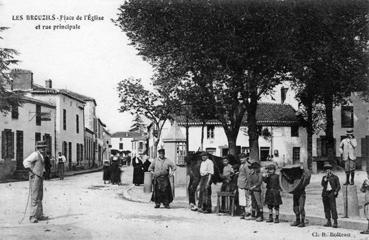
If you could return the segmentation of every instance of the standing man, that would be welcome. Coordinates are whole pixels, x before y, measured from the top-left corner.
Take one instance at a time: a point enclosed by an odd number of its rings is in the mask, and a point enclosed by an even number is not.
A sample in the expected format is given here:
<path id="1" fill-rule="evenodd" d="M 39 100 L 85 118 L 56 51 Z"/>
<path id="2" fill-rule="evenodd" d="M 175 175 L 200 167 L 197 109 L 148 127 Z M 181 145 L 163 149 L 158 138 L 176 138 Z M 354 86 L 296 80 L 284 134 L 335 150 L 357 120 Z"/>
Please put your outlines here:
<path id="1" fill-rule="evenodd" d="M 176 169 L 175 164 L 170 160 L 165 157 L 165 149 L 158 149 L 159 157 L 152 162 L 149 167 L 149 171 L 153 173 L 153 186 L 154 188 L 152 196 L 151 201 L 155 202 L 155 208 L 159 208 L 162 202 L 165 208 L 170 208 L 169 205 L 173 200 L 173 196 L 169 178 L 169 176 L 172 176 Z"/>
<path id="2" fill-rule="evenodd" d="M 39 221 L 48 219 L 43 214 L 43 209 L 42 205 L 43 193 L 43 175 L 45 164 L 44 162 L 45 150 L 47 146 L 44 141 L 40 141 L 36 143 L 36 150 L 26 158 L 23 162 L 25 169 L 29 171 L 29 182 L 31 199 L 30 222 L 32 223 L 36 223 Z"/>
<path id="3" fill-rule="evenodd" d="M 64 155 L 63 156 L 61 152 L 58 152 L 57 162 L 58 166 L 58 175 L 61 181 L 62 180 L 64 179 L 64 168 L 66 161 L 66 159 Z"/>
<path id="4" fill-rule="evenodd" d="M 321 184 L 323 188 L 322 193 L 322 199 L 324 208 L 325 216 L 327 220 L 327 223 L 323 226 L 327 227 L 331 227 L 332 225 L 331 220 L 331 216 L 334 219 L 333 228 L 337 228 L 338 227 L 337 220 L 338 216 L 337 213 L 336 202 L 336 198 L 340 189 L 340 185 L 339 178 L 335 175 L 333 174 L 332 169 L 332 164 L 331 166 L 328 162 L 326 163 L 325 163 L 323 168 L 326 172 L 326 174 L 322 179 Z"/>
<path id="5" fill-rule="evenodd" d="M 349 183 L 349 177 L 351 173 L 351 180 L 350 184 L 354 186 L 354 177 L 356 165 L 355 159 L 356 160 L 355 150 L 357 146 L 357 142 L 353 134 L 353 130 L 351 129 L 352 130 L 347 130 L 347 137 L 341 141 L 340 146 L 340 151 L 342 155 L 342 158 L 345 163 L 346 183 L 345 181 L 344 185 L 348 185 Z"/>
<path id="6" fill-rule="evenodd" d="M 208 158 L 208 154 L 204 151 L 201 155 L 202 161 L 200 167 L 200 189 L 198 206 L 199 208 L 199 212 L 207 213 L 211 213 L 212 212 L 212 208 L 211 195 L 212 194 L 211 187 L 211 183 L 212 176 L 214 173 L 214 165 L 212 161 Z"/>

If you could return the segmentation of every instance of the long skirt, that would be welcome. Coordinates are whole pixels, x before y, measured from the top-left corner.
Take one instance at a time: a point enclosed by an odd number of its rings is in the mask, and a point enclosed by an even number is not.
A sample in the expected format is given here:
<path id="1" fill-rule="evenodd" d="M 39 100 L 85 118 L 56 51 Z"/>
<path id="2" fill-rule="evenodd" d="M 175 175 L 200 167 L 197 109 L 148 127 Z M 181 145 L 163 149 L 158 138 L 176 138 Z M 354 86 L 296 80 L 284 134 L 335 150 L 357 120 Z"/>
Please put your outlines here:
<path id="1" fill-rule="evenodd" d="M 143 167 L 144 166 L 140 165 L 136 167 L 134 167 L 133 172 L 133 184 L 143 184 L 144 182 L 144 174 Z"/>
<path id="2" fill-rule="evenodd" d="M 280 207 L 278 206 L 282 204 L 281 194 L 280 196 L 280 191 L 275 189 L 267 189 L 265 195 L 265 204 L 269 206 L 267 207 Z"/>
<path id="3" fill-rule="evenodd" d="M 103 169 L 103 181 L 109 181 L 110 179 L 110 166 L 104 166 Z"/>
<path id="4" fill-rule="evenodd" d="M 207 185 L 210 175 L 205 175 L 207 176 L 202 176 L 200 180 L 200 191 L 199 198 L 198 207 L 204 211 L 211 212 L 212 208 L 211 195 L 212 194 L 211 187 L 211 182 Z"/>
<path id="5" fill-rule="evenodd" d="M 113 184 L 120 184 L 121 182 L 121 170 L 120 170 L 118 161 L 113 161 L 111 167 L 110 166 L 111 182 Z"/>
<path id="6" fill-rule="evenodd" d="M 154 189 L 152 194 L 151 201 L 155 202 L 157 204 L 164 203 L 162 204 L 167 205 L 173 201 L 173 197 L 170 183 L 169 178 L 169 176 L 157 176 L 159 177 L 154 177 L 153 182 L 153 187 Z"/>

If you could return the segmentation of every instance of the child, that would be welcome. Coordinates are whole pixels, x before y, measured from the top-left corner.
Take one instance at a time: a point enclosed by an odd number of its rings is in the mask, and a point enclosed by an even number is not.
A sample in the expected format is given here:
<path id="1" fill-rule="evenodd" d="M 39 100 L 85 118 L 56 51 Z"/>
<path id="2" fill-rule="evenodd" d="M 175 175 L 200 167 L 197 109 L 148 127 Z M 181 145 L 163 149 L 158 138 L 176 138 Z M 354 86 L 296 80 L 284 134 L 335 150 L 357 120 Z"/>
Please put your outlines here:
<path id="1" fill-rule="evenodd" d="M 253 162 L 250 167 L 251 171 L 250 170 L 249 180 L 249 184 L 250 188 L 249 188 L 251 196 L 252 206 L 252 216 L 251 220 L 255 220 L 255 211 L 256 213 L 256 221 L 259 222 L 263 221 L 263 207 L 261 199 L 261 194 L 262 176 L 260 172 L 260 164 L 256 162 Z"/>
<path id="2" fill-rule="evenodd" d="M 323 167 L 326 172 L 326 174 L 322 179 L 321 184 L 323 188 L 322 195 L 323 204 L 324 208 L 325 216 L 327 220 L 327 223 L 323 226 L 328 227 L 338 228 L 337 220 L 338 216 L 337 217 L 336 198 L 340 189 L 340 185 L 339 178 L 335 175 L 334 175 L 332 171 L 332 167 L 329 163 L 325 163 Z M 332 217 L 334 221 L 333 225 L 332 227 L 331 218 Z"/>
<path id="3" fill-rule="evenodd" d="M 221 192 L 230 192 L 232 189 L 231 184 L 232 176 L 234 175 L 234 171 L 227 158 L 224 158 L 223 161 L 223 173 L 221 174 L 222 184 L 221 188 Z M 222 197 L 222 203 L 220 209 L 222 211 L 223 211 L 229 207 L 230 203 L 226 201 L 226 197 Z"/>
<path id="4" fill-rule="evenodd" d="M 364 209 L 364 213 L 368 221 L 368 226 L 366 230 L 359 232 L 362 234 L 369 234 L 369 214 L 368 210 L 369 204 L 369 172 L 367 172 L 367 179 L 365 179 L 360 189 L 361 192 L 365 193 L 365 198 Z"/>
<path id="5" fill-rule="evenodd" d="M 241 164 L 239 169 L 237 182 L 238 190 L 238 197 L 239 203 L 241 210 L 241 219 L 245 219 L 245 217 L 249 217 L 251 215 L 250 202 L 250 195 L 248 190 L 247 189 L 247 179 L 249 176 L 250 171 L 248 161 L 247 163 L 248 157 L 249 156 L 244 153 L 243 152 L 240 156 L 240 160 Z"/>
<path id="6" fill-rule="evenodd" d="M 104 160 L 103 165 L 103 180 L 105 185 L 107 181 L 108 184 L 110 181 L 110 164 L 109 160 Z"/>
<path id="7" fill-rule="evenodd" d="M 275 210 L 275 216 L 274 223 L 279 223 L 279 207 L 282 203 L 281 195 L 280 194 L 280 190 L 279 175 L 275 173 L 276 171 L 276 167 L 274 164 L 270 164 L 267 168 L 267 173 L 265 177 L 263 179 L 266 184 L 265 203 L 268 207 L 269 211 L 269 219 L 265 222 L 273 222 L 273 207 Z"/>

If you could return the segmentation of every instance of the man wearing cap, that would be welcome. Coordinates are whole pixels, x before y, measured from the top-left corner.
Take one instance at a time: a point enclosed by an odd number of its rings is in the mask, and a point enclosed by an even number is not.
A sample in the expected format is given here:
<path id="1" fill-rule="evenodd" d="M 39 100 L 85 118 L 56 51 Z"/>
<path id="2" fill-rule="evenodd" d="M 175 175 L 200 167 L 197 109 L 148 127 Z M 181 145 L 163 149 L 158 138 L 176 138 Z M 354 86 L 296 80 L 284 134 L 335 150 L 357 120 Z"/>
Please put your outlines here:
<path id="1" fill-rule="evenodd" d="M 247 217 L 251 215 L 251 199 L 250 194 L 247 188 L 247 180 L 250 173 L 250 169 L 249 168 L 250 164 L 248 161 L 248 155 L 244 153 L 243 152 L 240 156 L 240 160 L 241 164 L 239 169 L 237 182 L 238 190 L 239 203 L 241 210 L 241 219 L 245 219 L 245 217 Z"/>
<path id="2" fill-rule="evenodd" d="M 31 199 L 30 222 L 32 223 L 36 223 L 41 220 L 45 220 L 48 218 L 43 215 L 43 209 L 42 205 L 43 193 L 43 174 L 45 165 L 44 160 L 45 151 L 47 147 L 44 141 L 40 141 L 36 143 L 36 150 L 32 153 L 26 158 L 24 159 L 23 164 L 25 169 L 29 171 L 29 182 Z"/>
<path id="3" fill-rule="evenodd" d="M 212 175 L 214 175 L 214 165 L 212 161 L 208 158 L 208 154 L 204 151 L 201 155 L 202 161 L 200 167 L 200 188 L 199 199 L 198 204 L 199 212 L 207 213 L 211 213 L 212 211 L 211 193 L 212 193 L 211 189 L 211 185 Z"/>
<path id="4" fill-rule="evenodd" d="M 326 175 L 322 178 L 321 184 L 323 188 L 322 193 L 322 199 L 324 208 L 325 216 L 327 220 L 327 223 L 323 226 L 328 227 L 332 226 L 331 219 L 332 216 L 334 222 L 333 224 L 333 228 L 337 228 L 338 224 L 337 223 L 337 217 L 338 219 L 336 204 L 336 198 L 340 189 L 340 185 L 339 178 L 335 175 L 334 175 L 332 171 L 332 167 L 329 163 L 325 163 L 324 166 L 324 170 L 326 171 Z"/>
<path id="5" fill-rule="evenodd" d="M 342 158 L 345 163 L 346 183 L 345 181 L 344 185 L 348 185 L 349 183 L 349 178 L 351 174 L 351 180 L 350 184 L 354 186 L 354 177 L 356 165 L 355 162 L 356 158 L 355 154 L 355 150 L 357 146 L 357 142 L 353 134 L 353 130 L 351 129 L 347 131 L 347 137 L 341 141 L 340 146 L 340 151 L 342 155 Z"/>
<path id="6" fill-rule="evenodd" d="M 169 205 L 173 200 L 173 197 L 170 183 L 169 176 L 173 175 L 174 171 L 176 170 L 176 166 L 172 161 L 165 157 L 165 149 L 158 149 L 159 157 L 154 160 L 150 165 L 148 170 L 153 173 L 154 178 L 153 181 L 153 186 L 154 188 L 152 196 L 151 201 L 155 202 L 155 208 L 159 208 L 162 202 L 165 208 L 170 208 Z"/>

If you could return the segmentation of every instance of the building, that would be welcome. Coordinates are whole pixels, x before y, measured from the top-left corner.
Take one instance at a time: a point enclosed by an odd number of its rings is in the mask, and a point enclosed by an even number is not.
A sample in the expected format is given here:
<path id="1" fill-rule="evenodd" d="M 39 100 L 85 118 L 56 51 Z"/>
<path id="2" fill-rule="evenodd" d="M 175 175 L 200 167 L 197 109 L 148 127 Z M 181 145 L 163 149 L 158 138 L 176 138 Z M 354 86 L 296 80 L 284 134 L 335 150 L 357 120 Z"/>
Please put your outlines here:
<path id="1" fill-rule="evenodd" d="M 282 164 L 304 162 L 307 160 L 306 144 L 306 131 L 302 126 L 301 120 L 296 116 L 296 112 L 293 107 L 287 104 L 267 103 L 260 103 L 258 106 L 256 117 L 260 135 L 259 140 L 259 152 L 261 161 L 265 161 L 269 155 L 273 155 L 274 159 Z M 228 153 L 228 141 L 221 123 L 217 120 L 208 120 L 204 128 L 203 150 L 218 156 L 226 156 Z M 201 144 L 201 134 L 202 124 L 200 120 L 187 119 L 183 116 L 177 116 L 173 118 L 178 124 L 183 135 L 186 136 L 186 127 L 188 121 L 188 133 L 189 151 L 199 151 Z M 245 115 L 236 143 L 238 152 L 249 152 L 249 146 L 246 123 L 247 116 Z M 156 151 L 153 147 L 153 143 L 157 135 L 156 130 L 151 124 L 148 131 L 150 156 L 155 157 Z M 167 135 L 171 125 L 169 120 L 164 125 L 158 147 L 160 148 L 164 144 L 162 138 Z"/>
<path id="2" fill-rule="evenodd" d="M 45 140 L 48 145 L 47 151 L 51 153 L 54 157 L 56 153 L 55 131 L 55 124 L 56 106 L 47 102 L 25 96 L 22 98 L 23 104 L 19 107 L 15 107 L 6 115 L 0 113 L 0 120 L 1 142 L 0 146 L 1 150 L 0 165 L 0 179 L 11 178 L 19 172 L 21 176 L 24 169 L 22 160 L 34 151 L 36 141 Z"/>
<path id="3" fill-rule="evenodd" d="M 335 143 L 335 156 L 340 160 L 340 155 L 339 146 L 342 139 L 346 137 L 346 132 L 349 128 L 354 130 L 354 134 L 358 144 L 356 151 L 357 160 L 356 162 L 358 168 L 362 167 L 364 168 L 369 160 L 369 102 L 364 102 L 359 93 L 353 93 L 347 103 L 347 104 L 335 107 L 333 111 L 333 116 L 334 122 L 333 131 Z M 327 160 L 327 152 L 325 132 L 321 131 L 313 136 L 313 157 L 322 165 L 323 161 Z"/>
<path id="4" fill-rule="evenodd" d="M 137 138 L 143 134 L 138 132 L 125 131 L 127 132 L 121 131 L 123 132 L 115 132 L 111 137 L 111 141 L 112 149 L 118 150 L 121 151 L 127 151 L 132 152 L 133 150 L 133 144 L 132 142 L 136 136 Z"/>
<path id="5" fill-rule="evenodd" d="M 109 160 L 111 155 L 111 146 L 112 148 L 111 141 L 111 135 L 104 127 L 103 132 L 103 143 L 104 141 L 103 148 L 103 160 Z"/>

